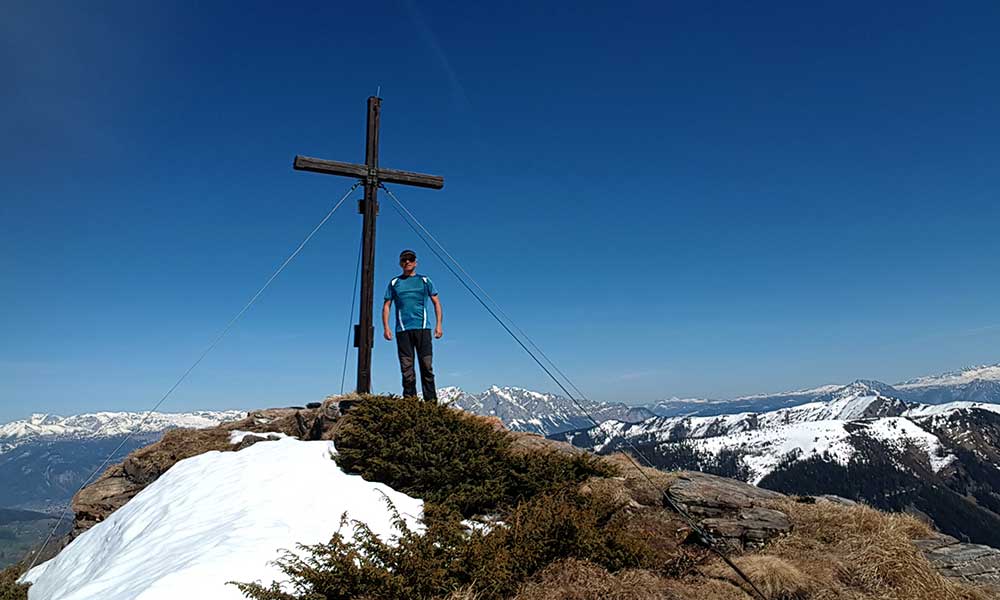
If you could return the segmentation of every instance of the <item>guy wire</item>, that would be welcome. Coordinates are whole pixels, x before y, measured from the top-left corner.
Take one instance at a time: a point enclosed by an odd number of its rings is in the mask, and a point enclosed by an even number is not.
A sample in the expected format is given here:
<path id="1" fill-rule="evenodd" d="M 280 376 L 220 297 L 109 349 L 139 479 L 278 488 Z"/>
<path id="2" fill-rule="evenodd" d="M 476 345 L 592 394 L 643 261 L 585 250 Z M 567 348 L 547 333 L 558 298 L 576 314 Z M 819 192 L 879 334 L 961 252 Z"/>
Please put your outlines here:
<path id="1" fill-rule="evenodd" d="M 450 265 L 427 239 L 429 237 L 462 271 L 466 272 L 458 262 L 412 213 L 407 209 L 389 188 L 380 184 L 394 202 L 394 207 L 399 215 L 456 278 L 465 287 L 502 327 L 562 390 L 567 396 L 599 431 L 603 429 L 590 413 L 535 355 L 511 330 Z M 661 495 L 666 505 L 677 513 L 693 530 L 702 544 L 719 557 L 750 587 L 761 600 L 769 600 L 746 574 L 719 548 L 710 534 L 706 531 L 676 502 L 669 495 L 666 489 L 660 489 L 642 469 L 630 454 L 625 454 L 629 461 L 650 486 Z M 626 437 L 625 442 L 636 455 L 651 468 L 656 469 L 640 450 Z M 419 231 L 404 215 L 403 211 L 419 226 Z M 576 388 L 568 378 L 563 375 L 572 387 Z M 494 299 L 493 303 L 502 311 Z"/>
<path id="2" fill-rule="evenodd" d="M 230 321 L 193 363 L 183 373 L 152 408 L 148 410 L 137 426 L 130 431 L 118 445 L 77 489 L 73 496 L 74 497 L 108 466 L 109 462 L 142 427 L 153 413 L 157 410 L 230 331 L 240 319 L 255 303 L 262 294 L 332 216 L 348 197 L 361 184 L 357 181 L 312 230 L 234 317 Z M 26 572 L 34 567 L 45 548 L 61 525 L 71 505 L 71 501 L 62 510 L 56 523 L 42 544 L 36 552 Z"/>

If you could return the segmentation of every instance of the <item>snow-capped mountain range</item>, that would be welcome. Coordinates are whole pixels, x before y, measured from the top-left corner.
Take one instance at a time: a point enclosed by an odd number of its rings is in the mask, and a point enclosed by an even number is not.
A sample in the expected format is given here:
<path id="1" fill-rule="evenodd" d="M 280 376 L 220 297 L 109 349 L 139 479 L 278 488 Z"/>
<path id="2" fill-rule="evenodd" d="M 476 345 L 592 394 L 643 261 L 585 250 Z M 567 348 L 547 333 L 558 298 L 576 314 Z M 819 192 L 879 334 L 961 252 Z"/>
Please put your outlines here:
<path id="1" fill-rule="evenodd" d="M 920 405 L 912 407 L 901 400 L 885 395 L 892 388 L 876 382 L 857 381 L 828 394 L 824 400 L 762 413 L 749 412 L 705 417 L 656 417 L 637 423 L 609 421 L 596 428 L 561 434 L 559 438 L 601 452 L 654 447 L 658 445 L 685 442 L 697 450 L 717 455 L 724 450 L 737 450 L 748 464 L 751 483 L 758 483 L 792 452 L 804 458 L 829 453 L 839 462 L 846 463 L 854 454 L 850 440 L 862 430 L 866 435 L 901 448 L 905 443 L 917 443 L 922 447 L 937 471 L 948 462 L 940 453 L 941 445 L 933 435 L 921 429 L 909 417 L 971 407 L 974 403 L 960 403 L 946 407 Z M 1000 404 L 983 405 L 1000 414 Z"/>
<path id="2" fill-rule="evenodd" d="M 730 401 L 673 399 L 646 406 L 579 401 L 600 425 L 595 425 L 575 402 L 557 395 L 497 385 L 477 395 L 454 388 L 443 389 L 438 396 L 470 412 L 498 417 L 509 429 L 542 434 L 605 454 L 622 451 L 639 454 L 660 468 L 704 470 L 790 493 L 831 493 L 867 502 L 885 509 L 918 511 L 932 519 L 949 534 L 1000 547 L 1000 365 L 971 368 L 893 385 L 871 380 L 780 393 L 745 396 Z"/>
<path id="3" fill-rule="evenodd" d="M 175 428 L 204 428 L 239 419 L 247 414 L 243 411 L 201 411 L 182 413 L 157 413 L 131 412 L 99 412 L 64 417 L 51 414 L 36 413 L 25 419 L 0 425 L 0 455 L 28 441 L 43 440 L 71 440 L 118 437 L 129 434 L 156 433 Z"/>
<path id="4" fill-rule="evenodd" d="M 968 368 L 960 371 L 929 377 L 923 377 L 899 383 L 893 386 L 905 400 L 930 404 L 937 404 L 959 400 L 1000 403 L 1000 364 Z"/>
<path id="5" fill-rule="evenodd" d="M 121 461 L 129 452 L 155 441 L 167 430 L 178 428 L 205 428 L 241 418 L 247 413 L 240 411 L 198 411 L 183 413 L 150 413 L 147 419 L 144 412 L 99 412 L 65 417 L 49 414 L 35 414 L 26 419 L 0 425 L 0 507 L 16 507 L 46 510 L 62 507 L 86 478 L 112 453 L 111 462 Z"/>
<path id="6" fill-rule="evenodd" d="M 847 386 L 835 384 L 788 392 L 742 396 L 730 400 L 688 399 L 671 398 L 648 405 L 630 405 L 623 403 L 608 403 L 579 399 L 580 403 L 598 423 L 611 420 L 635 423 L 656 417 L 729 415 L 750 412 L 759 413 L 831 401 L 852 394 L 851 386 L 863 385 L 884 396 L 912 403 L 936 404 L 958 401 L 968 401 L 1000 404 L 1000 364 L 910 380 L 893 386 L 876 381 L 862 380 Z M 228 410 L 179 413 L 151 413 L 144 423 L 145 412 L 99 412 L 64 417 L 50 414 L 33 414 L 29 418 L 0 425 L 0 454 L 27 440 L 48 439 L 53 440 L 110 438 L 131 433 L 158 433 L 172 428 L 207 427 L 246 416 L 244 411 Z M 473 413 L 498 417 L 512 430 L 535 432 L 546 435 L 594 426 L 590 419 L 575 402 L 560 395 L 507 386 L 492 386 L 481 393 L 470 393 L 456 387 L 438 389 L 439 399 Z"/>
<path id="7" fill-rule="evenodd" d="M 975 401 L 1000 404 L 1000 364 L 968 368 L 939 375 L 922 377 L 889 386 L 878 381 L 866 380 L 873 386 L 882 388 L 898 399 L 913 403 L 937 404 L 955 401 Z M 830 384 L 814 388 L 785 392 L 742 396 L 728 400 L 688 399 L 673 398 L 661 401 L 647 408 L 659 416 L 708 416 L 749 411 L 762 412 L 823 400 L 842 388 L 844 384 Z"/>
<path id="8" fill-rule="evenodd" d="M 578 399 L 579 404 L 599 423 L 610 420 L 637 423 L 653 417 L 710 416 L 768 412 L 807 405 L 830 404 L 828 408 L 812 406 L 817 411 L 837 410 L 836 401 L 852 395 L 858 397 L 854 388 L 861 386 L 873 393 L 899 402 L 933 404 L 957 401 L 974 401 L 1000 404 L 1000 364 L 991 366 L 975 367 L 958 372 L 921 378 L 895 385 L 890 385 L 872 380 L 859 380 L 850 385 L 832 384 L 808 389 L 768 394 L 742 396 L 731 400 L 687 399 L 672 398 L 649 405 L 630 405 L 623 403 L 607 403 Z M 442 388 L 438 392 L 439 399 L 471 412 L 500 418 L 509 429 L 549 435 L 577 429 L 587 429 L 595 425 L 576 403 L 563 396 L 515 387 L 493 386 L 480 393 L 469 393 L 457 387 Z M 847 412 L 838 419 L 851 418 Z"/>
<path id="9" fill-rule="evenodd" d="M 655 415 L 667 417 L 671 416 L 694 415 L 708 416 L 749 411 L 766 411 L 811 402 L 843 387 L 837 383 L 814 388 L 776 393 L 748 395 L 727 400 L 684 398 L 673 398 L 662 400 L 648 407 Z"/>
<path id="10" fill-rule="evenodd" d="M 486 416 L 497 416 L 510 430 L 531 432 L 545 435 L 593 426 L 590 416 L 599 423 L 609 420 L 636 422 L 655 416 L 653 412 L 644 407 L 629 406 L 623 403 L 609 404 L 582 399 L 579 406 L 570 399 L 558 395 L 533 391 L 521 388 L 493 386 L 479 394 L 470 394 L 456 387 L 449 387 L 438 390 L 439 401 L 446 402 L 469 412 Z M 579 407 L 586 409 L 586 415 Z"/>
<path id="11" fill-rule="evenodd" d="M 702 470 L 737 478 L 771 489 L 804 493 L 831 493 L 865 501 L 885 509 L 918 511 L 928 516 L 950 534 L 994 545 L 1000 544 L 1000 403 L 959 401 L 936 405 L 905 402 L 896 388 L 879 382 L 858 380 L 804 404 L 775 410 L 707 416 L 655 417 L 639 422 L 606 421 L 599 426 L 550 436 L 604 454 L 627 452 L 661 468 Z M 926 378 L 932 385 L 912 385 L 911 389 L 946 388 L 939 378 Z"/>
<path id="12" fill-rule="evenodd" d="M 969 430 L 991 426 L 990 416 L 1000 419 L 995 406 L 1000 403 L 1000 364 L 916 379 L 893 386 L 863 379 L 847 386 L 829 385 L 798 391 L 740 397 L 730 401 L 687 399 L 672 399 L 645 406 L 579 400 L 585 412 L 575 402 L 559 395 L 496 385 L 476 394 L 452 387 L 439 390 L 439 399 L 470 412 L 498 417 L 509 429 L 554 436 L 560 434 L 580 445 L 606 451 L 625 448 L 630 443 L 657 449 L 652 454 L 664 462 L 673 442 L 686 440 L 686 449 L 717 461 L 741 456 L 744 479 L 761 482 L 786 468 L 789 455 L 797 454 L 801 462 L 828 455 L 842 466 L 857 457 L 860 438 L 899 449 L 920 446 L 928 472 L 947 475 L 957 456 L 962 462 L 965 452 L 989 457 L 992 434 Z M 134 436 L 115 459 L 158 438 L 163 431 L 178 427 L 207 427 L 244 416 L 241 411 L 199 411 L 179 414 L 153 413 L 143 424 L 142 412 L 103 412 L 64 417 L 41 414 L 0 426 L 0 506 L 43 509 L 64 504 L 77 486 L 117 445 L 122 436 L 131 432 Z M 590 416 L 603 426 L 595 429 Z"/>

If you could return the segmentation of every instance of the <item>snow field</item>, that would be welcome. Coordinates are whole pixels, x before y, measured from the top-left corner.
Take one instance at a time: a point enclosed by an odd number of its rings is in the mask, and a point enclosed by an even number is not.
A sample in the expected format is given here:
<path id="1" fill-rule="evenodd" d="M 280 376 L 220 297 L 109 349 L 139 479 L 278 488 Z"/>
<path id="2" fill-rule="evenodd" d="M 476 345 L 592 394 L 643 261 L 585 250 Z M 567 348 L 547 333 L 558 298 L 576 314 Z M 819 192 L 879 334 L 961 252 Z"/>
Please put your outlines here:
<path id="1" fill-rule="evenodd" d="M 939 456 L 942 447 L 937 437 L 921 428 L 907 418 L 887 417 L 868 421 L 845 422 L 840 420 L 812 421 L 772 426 L 761 429 L 708 438 L 689 440 L 695 448 L 717 455 L 723 450 L 729 449 L 738 450 L 753 474 L 749 482 L 756 485 L 768 474 L 774 470 L 782 459 L 791 452 L 799 452 L 802 459 L 827 452 L 836 463 L 845 464 L 852 458 L 856 450 L 850 441 L 852 434 L 846 427 L 849 423 L 865 426 L 867 434 L 896 448 L 902 450 L 907 443 L 913 443 L 927 454 L 932 470 L 937 471 L 946 466 L 955 458 L 951 455 Z"/>
<path id="2" fill-rule="evenodd" d="M 297 544 L 325 543 L 339 528 L 342 514 L 365 523 L 384 540 L 392 537 L 391 514 L 383 498 L 388 497 L 411 528 L 417 528 L 423 502 L 384 486 L 343 472 L 330 457 L 336 451 L 333 442 L 286 439 L 258 443 L 238 452 L 210 452 L 179 462 L 112 515 L 81 535 L 52 560 L 32 569 L 23 579 L 32 583 L 28 600 L 177 600 L 245 600 L 243 595 L 226 581 L 282 580 L 283 574 L 270 562 L 278 558 L 280 549 L 294 550 Z"/>

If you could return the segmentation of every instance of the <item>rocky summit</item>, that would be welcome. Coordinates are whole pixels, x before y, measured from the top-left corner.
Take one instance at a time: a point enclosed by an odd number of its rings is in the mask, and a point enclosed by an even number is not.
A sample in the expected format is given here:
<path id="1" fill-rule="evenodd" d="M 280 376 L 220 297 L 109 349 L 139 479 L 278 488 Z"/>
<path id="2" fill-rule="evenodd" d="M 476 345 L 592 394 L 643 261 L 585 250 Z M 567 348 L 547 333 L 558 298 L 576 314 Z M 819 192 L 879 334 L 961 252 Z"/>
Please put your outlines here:
<path id="1" fill-rule="evenodd" d="M 600 458 L 570 444 L 504 428 L 498 418 L 481 418 L 408 400 L 354 397 L 328 400 L 315 408 L 283 408 L 253 411 L 241 420 L 202 430 L 175 430 L 111 468 L 74 498 L 74 531 L 47 551 L 50 556 L 74 556 L 75 570 L 116 589 L 152 589 L 175 573 L 197 566 L 197 584 L 218 590 L 185 591 L 217 598 L 242 597 L 227 581 L 244 576 L 222 565 L 240 564 L 239 555 L 278 557 L 281 547 L 245 550 L 230 537 L 223 564 L 213 542 L 198 537 L 198 530 L 224 531 L 224 522 L 257 522 L 252 490 L 234 487 L 255 477 L 250 474 L 200 481 L 198 473 L 210 473 L 212 457 L 253 451 L 240 469 L 274 463 L 268 453 L 289 451 L 292 440 L 336 445 L 332 462 L 349 474 L 353 470 L 383 485 L 396 484 L 418 499 L 427 491 L 451 490 L 445 496 L 430 494 L 444 504 L 430 512 L 442 511 L 457 494 L 478 494 L 475 472 L 461 475 L 465 464 L 483 464 L 487 469 L 510 468 L 522 473 L 511 479 L 504 474 L 513 501 L 466 502 L 463 506 L 493 507 L 463 523 L 481 523 L 457 538 L 443 530 L 437 516 L 403 536 L 399 546 L 382 546 L 339 528 L 332 545 L 313 547 L 333 569 L 340 552 L 379 553 L 366 579 L 349 578 L 369 598 L 374 590 L 408 590 L 425 580 L 466 582 L 465 592 L 485 598 L 536 599 L 539 587 L 564 586 L 568 595 L 575 586 L 609 586 L 607 593 L 623 598 L 667 597 L 751 598 L 753 592 L 703 544 L 732 555 L 749 577 L 784 598 L 814 598 L 813 589 L 838 589 L 854 598 L 988 598 L 1000 592 L 999 551 L 984 545 L 969 544 L 933 531 L 913 517 L 893 517 L 836 496 L 780 493 L 721 476 L 687 470 L 667 471 L 637 466 L 627 455 L 616 452 Z M 496 552 L 509 553 L 528 543 L 531 559 L 492 574 L 507 577 L 488 593 L 475 586 L 485 575 L 463 579 L 480 567 L 456 557 Z M 199 515 L 204 503 L 195 503 L 178 512 L 174 523 L 167 508 L 156 508 L 159 497 L 170 498 L 180 486 L 214 486 L 230 500 L 213 504 L 211 515 Z M 184 547 L 183 563 L 171 568 L 171 553 L 162 555 L 157 569 L 103 571 L 104 565 L 126 565 L 124 552 L 140 554 L 143 536 L 158 540 L 160 547 Z M 60 600 L 81 600 L 87 596 L 62 574 L 57 586 L 44 573 L 63 573 L 53 560 L 27 577 L 39 590 L 60 590 Z M 266 476 L 272 485 L 308 493 L 313 484 L 289 467 L 286 482 L 279 468 Z M 545 489 L 523 477 L 564 477 L 578 469 L 583 478 L 567 487 Z M 409 559 L 404 556 L 425 534 L 446 560 L 438 565 L 422 550 Z M 267 582 L 240 584 L 238 589 L 253 598 L 268 598 Z M 382 560 L 403 560 L 387 580 L 374 565 Z M 880 545 L 893 548 L 894 574 L 881 566 Z M 405 456 L 437 467 L 406 473 Z M 927 595 L 908 594 L 909 578 L 919 579 Z M 323 576 L 327 582 L 349 574 L 338 567 Z M 384 520 L 357 508 L 351 518 Z M 332 524 L 342 516 L 319 514 L 310 517 Z M 286 576 L 296 572 L 294 558 L 285 557 Z M 308 578 L 297 583 L 306 591 L 320 584 Z M 573 538 L 588 530 L 586 543 L 576 547 Z M 420 596 L 453 600 L 468 597 L 443 594 Z M 526 539 L 518 527 L 541 527 Z M 605 544 L 618 548 L 611 554 L 593 551 Z M 564 533 L 552 538 L 542 532 L 554 526 Z M 446 454 L 429 456 L 430 448 L 451 448 Z M 155 519 L 131 522 L 152 509 Z M 831 564 L 852 575 L 834 577 Z M 566 519 L 581 519 L 573 529 L 565 529 Z M 170 536 L 188 536 L 177 546 Z M 432 561 L 425 569 L 415 556 Z M 502 459 L 509 467 L 487 464 Z M 375 429 L 358 431 L 360 422 Z"/>

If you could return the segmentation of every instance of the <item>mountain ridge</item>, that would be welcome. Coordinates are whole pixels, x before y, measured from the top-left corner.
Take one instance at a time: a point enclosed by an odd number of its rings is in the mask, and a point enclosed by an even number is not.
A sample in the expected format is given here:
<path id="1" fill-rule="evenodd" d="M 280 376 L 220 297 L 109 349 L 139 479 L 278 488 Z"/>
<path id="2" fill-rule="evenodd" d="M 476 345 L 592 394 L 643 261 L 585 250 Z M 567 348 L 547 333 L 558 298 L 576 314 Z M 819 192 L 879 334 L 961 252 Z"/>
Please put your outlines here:
<path id="1" fill-rule="evenodd" d="M 832 493 L 891 510 L 911 510 L 925 514 L 945 532 L 958 538 L 1000 546 L 1000 451 L 1000 403 L 954 402 L 942 405 L 910 403 L 893 396 L 898 390 L 880 382 L 858 380 L 813 402 L 770 411 L 708 416 L 658 417 L 637 423 L 607 422 L 595 427 L 550 436 L 599 453 L 638 452 L 658 468 L 704 470 L 784 492 L 800 489 L 812 494 Z"/>
<path id="2" fill-rule="evenodd" d="M 704 473 L 624 469 L 623 456 L 591 457 L 571 446 L 497 428 L 494 421 L 406 398 L 353 397 L 345 421 L 336 398 L 310 409 L 271 409 L 252 412 L 245 420 L 204 431 L 177 430 L 108 471 L 82 494 L 103 511 L 97 518 L 75 500 L 76 521 L 84 526 L 53 559 L 39 564 L 25 576 L 37 600 L 101 597 L 124 600 L 149 591 L 219 598 L 318 598 L 337 584 L 338 597 L 432 597 L 422 590 L 455 590 L 470 581 L 482 584 L 461 589 L 488 600 L 511 599 L 526 581 L 546 586 L 545 575 L 565 556 L 603 566 L 599 578 L 617 578 L 622 567 L 651 569 L 664 564 L 678 565 L 643 580 L 644 597 L 716 597 L 721 585 L 742 598 L 738 587 L 719 582 L 714 555 L 697 548 L 698 528 L 708 530 L 720 546 L 737 552 L 741 564 L 759 554 L 752 581 L 767 581 L 771 573 L 795 575 L 773 597 L 802 598 L 817 585 L 846 597 L 875 598 L 871 582 L 909 598 L 989 597 L 957 594 L 970 579 L 946 581 L 937 576 L 957 564 L 956 555 L 979 549 L 939 535 L 914 517 L 889 516 L 838 498 L 814 496 L 795 498 Z M 387 546 L 376 540 L 391 522 L 420 516 L 419 502 L 460 502 L 471 509 L 447 517 L 452 525 L 444 529 L 442 503 L 426 528 L 410 533 L 398 525 L 403 542 Z M 339 497 L 339 480 L 364 487 L 387 486 L 381 497 L 353 502 L 352 527 L 344 527 L 343 499 L 361 496 L 354 489 Z M 316 559 L 293 560 L 281 547 L 328 537 L 331 530 L 347 532 L 310 551 Z M 640 482 L 646 478 L 691 516 L 682 521 Z M 923 559 L 920 545 L 954 549 L 940 566 Z M 318 476 L 328 480 L 325 494 L 302 494 L 300 483 Z M 386 510 L 384 499 L 392 491 L 409 495 L 408 504 Z M 292 579 L 273 585 L 275 555 L 286 556 L 280 570 Z M 831 562 L 854 565 L 851 578 L 821 567 Z M 335 510 L 303 506 L 302 500 L 333 499 Z M 976 584 L 991 585 L 999 580 L 995 569 L 977 574 Z M 465 533 L 473 516 L 497 514 L 501 518 L 477 522 L 473 536 Z M 590 597 L 609 597 L 588 581 L 577 586 Z M 988 567 L 999 552 L 986 548 L 975 564 Z M 920 595 L 907 594 L 903 581 L 920 577 Z M 157 561 L 148 560 L 150 546 L 156 547 Z M 250 577 L 258 581 L 225 586 Z"/>

